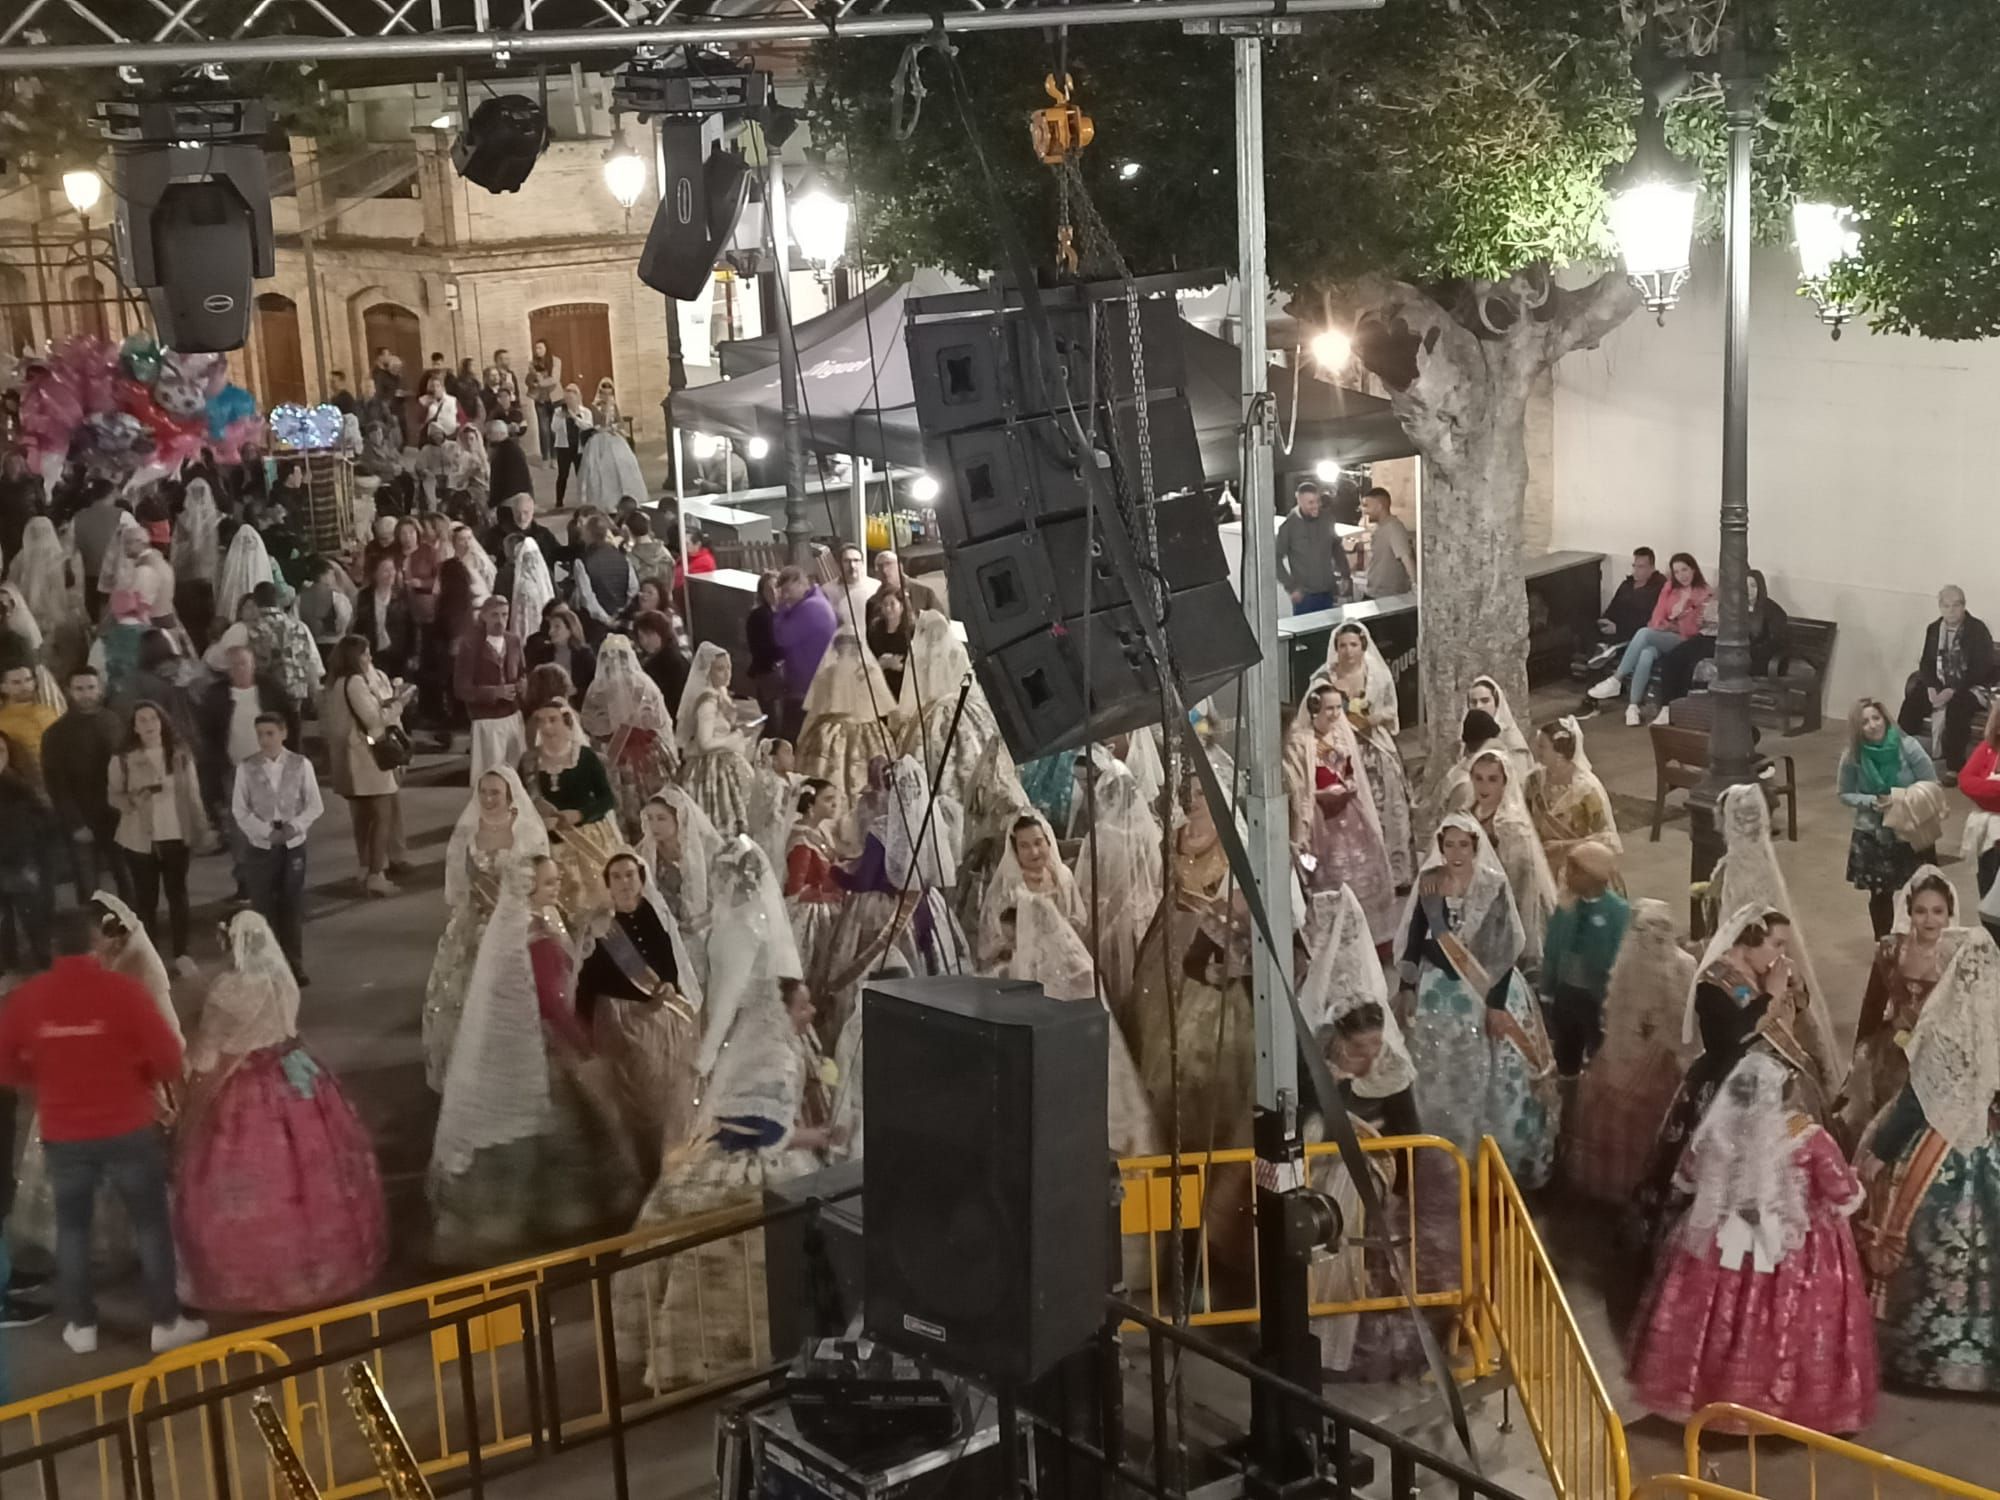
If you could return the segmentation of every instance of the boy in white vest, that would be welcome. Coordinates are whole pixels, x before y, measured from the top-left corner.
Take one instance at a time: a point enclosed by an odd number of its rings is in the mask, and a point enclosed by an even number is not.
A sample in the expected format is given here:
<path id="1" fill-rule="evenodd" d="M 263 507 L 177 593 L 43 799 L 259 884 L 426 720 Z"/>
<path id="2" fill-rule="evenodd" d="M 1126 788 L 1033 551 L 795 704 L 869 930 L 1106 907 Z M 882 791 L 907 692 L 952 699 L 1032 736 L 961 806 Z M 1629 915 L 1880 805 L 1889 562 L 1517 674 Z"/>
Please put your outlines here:
<path id="1" fill-rule="evenodd" d="M 301 988 L 309 983 L 302 964 L 302 927 L 308 829 L 323 813 L 323 800 L 308 758 L 286 748 L 287 726 L 283 716 L 266 712 L 255 717 L 258 751 L 237 764 L 232 800 L 233 816 L 246 844 L 245 867 L 253 908 L 269 922 Z"/>

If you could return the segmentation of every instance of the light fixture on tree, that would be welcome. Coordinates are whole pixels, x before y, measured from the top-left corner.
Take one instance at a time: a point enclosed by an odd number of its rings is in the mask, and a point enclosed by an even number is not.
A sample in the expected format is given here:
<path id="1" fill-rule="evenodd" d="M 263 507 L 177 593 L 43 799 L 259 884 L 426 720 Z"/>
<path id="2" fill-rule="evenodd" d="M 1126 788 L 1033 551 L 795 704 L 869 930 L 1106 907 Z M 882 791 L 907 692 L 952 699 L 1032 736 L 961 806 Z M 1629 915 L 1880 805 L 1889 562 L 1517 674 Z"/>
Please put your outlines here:
<path id="1" fill-rule="evenodd" d="M 1842 326 L 1853 317 L 1858 307 L 1833 289 L 1836 269 L 1859 258 L 1860 234 L 1854 213 L 1849 209 L 1832 203 L 1795 201 L 1792 211 L 1794 237 L 1799 256 L 1801 291 L 1813 299 L 1821 322 L 1829 326 L 1833 339 L 1840 339 Z"/>
<path id="2" fill-rule="evenodd" d="M 603 175 L 606 186 L 621 207 L 629 212 L 643 194 L 651 175 L 650 164 L 627 142 L 621 125 L 615 131 L 612 143 L 603 165 Z"/>
<path id="3" fill-rule="evenodd" d="M 789 205 L 789 221 L 793 239 L 802 255 L 812 266 L 816 275 L 824 277 L 845 254 L 850 218 L 848 203 L 814 187 Z"/>
<path id="4" fill-rule="evenodd" d="M 103 184 L 101 176 L 95 169 L 83 168 L 63 173 L 62 181 L 64 194 L 72 208 L 80 217 L 89 215 L 101 199 Z"/>
<path id="5" fill-rule="evenodd" d="M 1634 156 L 1607 181 L 1609 225 L 1629 278 L 1659 322 L 1676 303 L 1688 276 L 1698 182 L 1693 168 L 1673 155 L 1666 145 L 1663 118 L 1656 103 L 1649 99 L 1638 121 Z"/>
<path id="6" fill-rule="evenodd" d="M 1340 328 L 1328 328 L 1314 335 L 1309 342 L 1308 350 L 1315 363 L 1323 370 L 1331 373 L 1342 369 L 1350 362 L 1353 352 L 1352 336 Z"/>

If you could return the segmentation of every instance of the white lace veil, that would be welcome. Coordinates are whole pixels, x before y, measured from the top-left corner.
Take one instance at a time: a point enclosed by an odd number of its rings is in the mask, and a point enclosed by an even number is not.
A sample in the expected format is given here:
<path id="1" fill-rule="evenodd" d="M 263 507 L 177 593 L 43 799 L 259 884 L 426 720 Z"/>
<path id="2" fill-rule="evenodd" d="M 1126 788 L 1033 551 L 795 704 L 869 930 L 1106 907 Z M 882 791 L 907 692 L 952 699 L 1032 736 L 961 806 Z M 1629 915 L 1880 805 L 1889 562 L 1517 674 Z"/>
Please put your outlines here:
<path id="1" fill-rule="evenodd" d="M 1446 814 L 1428 845 L 1398 931 L 1407 933 L 1415 906 L 1422 898 L 1423 876 L 1444 866 L 1441 838 L 1448 828 L 1471 834 L 1476 840 L 1473 877 L 1463 899 L 1458 935 L 1493 979 L 1519 961 L 1526 944 L 1526 936 L 1504 867 L 1481 825 L 1470 813 L 1458 812 Z M 1490 938 L 1483 933 L 1489 918 L 1496 910 L 1504 911 L 1504 918 Z"/>
<path id="2" fill-rule="evenodd" d="M 1079 899 L 1088 914 L 1095 891 L 1099 908 L 1095 920 L 1102 924 L 1129 919 L 1143 928 L 1157 909 L 1163 888 L 1162 832 L 1133 772 L 1101 745 L 1092 745 L 1090 753 L 1095 772 L 1092 825 L 1079 850 L 1074 871 Z M 1011 838 L 1004 857 L 1012 860 Z"/>
<path id="3" fill-rule="evenodd" d="M 492 592 L 497 579 L 497 568 L 493 559 L 486 551 L 471 528 L 460 525 L 453 529 L 454 555 L 456 557 L 456 538 L 462 532 L 467 539 L 467 549 L 462 561 L 470 574 L 473 586 L 473 601 L 475 606 Z"/>
<path id="4" fill-rule="evenodd" d="M 0 586 L 0 594 L 7 595 L 11 607 L 6 614 L 6 628 L 21 644 L 25 649 L 39 657 L 44 641 L 43 630 L 20 587 L 10 582 Z"/>
<path id="5" fill-rule="evenodd" d="M 141 983 L 153 997 L 163 1017 L 176 1037 L 184 1040 L 183 1029 L 172 1002 L 170 977 L 166 968 L 136 912 L 116 895 L 101 888 L 93 892 L 91 901 L 123 929 L 123 945 L 114 970 Z"/>
<path id="6" fill-rule="evenodd" d="M 1067 918 L 1047 896 L 1017 888 L 1008 904 L 1015 913 L 1015 937 L 1008 972 L 1013 979 L 1039 983 L 1047 997 L 1068 1001 L 1094 1000 L 1098 996 L 1094 964 L 1088 949 Z"/>
<path id="7" fill-rule="evenodd" d="M 474 781 L 472 793 L 458 818 L 450 838 L 445 865 L 445 894 L 448 908 L 455 910 L 469 903 L 472 893 L 466 867 L 482 817 L 478 798 L 479 782 L 490 776 L 498 777 L 506 786 L 512 824 L 511 862 L 551 853 L 546 827 L 534 809 L 531 798 L 513 766 L 494 766 Z"/>
<path id="8" fill-rule="evenodd" d="M 1680 947 L 1672 911 L 1665 902 L 1649 898 L 1634 899 L 1627 928 L 1609 978 L 1604 1006 L 1605 1051 L 1628 1050 L 1635 1055 L 1648 1046 L 1679 1051 L 1683 1014 L 1694 976 L 1695 960 Z"/>
<path id="9" fill-rule="evenodd" d="M 221 517 L 208 481 L 197 478 L 188 484 L 181 512 L 174 530 L 172 560 L 177 579 L 214 581 L 220 564 L 219 531 Z M 233 606 L 226 617 L 233 618 Z"/>
<path id="10" fill-rule="evenodd" d="M 1727 788 L 1719 799 L 1717 813 L 1726 849 L 1713 874 L 1710 901 L 1716 913 L 1728 913 L 1756 903 L 1787 916 L 1792 928 L 1791 959 L 1794 972 L 1806 989 L 1810 1005 L 1797 1038 L 1811 1053 L 1821 1077 L 1836 1082 L 1843 1076 L 1845 1060 L 1834 1055 L 1834 1030 L 1825 995 L 1814 970 L 1806 934 L 1776 856 L 1765 795 L 1760 785 L 1750 784 Z"/>
<path id="11" fill-rule="evenodd" d="M 692 752 L 697 742 L 699 701 L 705 693 L 720 692 L 723 700 L 718 706 L 728 728 L 728 695 L 726 690 L 718 690 L 711 680 L 714 663 L 728 656 L 726 648 L 711 640 L 696 648 L 673 720 L 677 738 L 684 755 Z"/>
<path id="12" fill-rule="evenodd" d="M 1927 1002 L 1907 1045 L 1911 1085 L 1929 1123 L 1956 1151 L 1969 1152 L 1990 1139 L 1989 1113 L 2000 1088 L 2000 952 L 1989 933 L 1978 927 L 1967 930 Z"/>
<path id="13" fill-rule="evenodd" d="M 111 539 L 104 552 L 99 569 L 97 583 L 100 593 L 108 595 L 121 587 L 135 586 L 128 582 L 135 572 L 136 560 L 128 557 L 125 551 L 127 534 L 137 533 L 144 536 L 145 530 L 129 510 L 120 508 Z"/>
<path id="14" fill-rule="evenodd" d="M 707 814 L 683 788 L 671 782 L 649 801 L 665 802 L 676 813 L 681 848 L 680 865 L 682 903 L 692 920 L 698 920 L 709 912 L 710 873 L 725 841 Z M 661 853 L 650 831 L 641 837 L 636 849 L 651 881 Z"/>
<path id="15" fill-rule="evenodd" d="M 914 677 L 918 695 L 926 708 L 933 704 L 954 702 L 964 681 L 972 672 L 970 658 L 965 646 L 958 641 L 946 616 L 935 610 L 924 610 L 917 615 L 913 635 L 909 675 Z"/>
<path id="16" fill-rule="evenodd" d="M 950 889 L 956 882 L 956 850 L 962 846 L 962 814 L 954 799 L 940 792 L 933 809 L 927 774 L 913 756 L 903 756 L 890 770 L 890 807 L 877 831 L 885 849 L 887 882 L 899 892 L 908 884 Z M 923 849 L 921 863 L 918 858 L 917 842 L 921 834 Z M 930 826 L 924 828 L 927 808 Z M 912 870 L 920 871 L 913 883 Z"/>
<path id="17" fill-rule="evenodd" d="M 1334 713 L 1329 737 L 1337 753 L 1345 757 L 1349 766 L 1349 780 L 1353 793 L 1351 804 L 1357 807 L 1378 840 L 1382 839 L 1380 819 L 1366 765 L 1360 754 L 1359 743 L 1347 714 L 1342 710 Z M 1318 756 L 1317 733 L 1312 722 L 1311 708 L 1315 692 L 1339 693 L 1330 683 L 1315 680 L 1308 688 L 1295 712 L 1291 729 L 1294 756 L 1303 758 L 1298 770 L 1304 779 L 1299 794 L 1310 807 L 1315 789 L 1313 773 Z"/>
<path id="18" fill-rule="evenodd" d="M 1896 894 L 1891 932 L 1901 935 L 1911 931 L 1910 902 L 1918 887 L 1929 881 L 1935 881 L 1941 886 L 1947 903 L 1949 924 L 1954 927 L 1959 923 L 1960 901 L 1957 890 L 1939 867 L 1929 862 L 1919 866 Z"/>
<path id="19" fill-rule="evenodd" d="M 1781 913 L 1778 908 L 1762 901 L 1747 903 L 1736 909 L 1717 927 L 1700 958 L 1683 995 L 1683 1018 L 1681 1040 L 1683 1046 L 1694 1046 L 1700 1038 L 1696 1006 L 1698 990 L 1702 977 L 1734 947 L 1746 928 Z"/>
<path id="20" fill-rule="evenodd" d="M 1355 1095 L 1365 1098 L 1386 1098 L 1414 1084 L 1414 1066 L 1389 1000 L 1385 976 L 1360 902 L 1351 889 L 1343 886 L 1336 890 L 1317 893 L 1313 902 L 1319 939 L 1298 997 L 1301 1013 L 1323 1050 L 1331 1045 L 1336 1022 L 1366 1005 L 1375 1005 L 1382 1013 L 1382 1049 L 1369 1073 L 1350 1080 Z"/>
<path id="21" fill-rule="evenodd" d="M 1359 634 L 1364 643 L 1366 669 L 1365 690 L 1370 718 L 1392 736 L 1400 730 L 1400 714 L 1394 675 L 1366 625 L 1359 621 L 1348 621 L 1338 625 L 1329 637 L 1325 665 L 1313 675 L 1316 683 L 1321 680 L 1331 683 L 1337 661 L 1337 641 L 1342 634 Z"/>
<path id="22" fill-rule="evenodd" d="M 232 968 L 241 975 L 267 984 L 276 1000 L 279 1018 L 288 1037 L 296 1035 L 301 996 L 296 980 L 275 933 L 266 918 L 254 911 L 241 911 L 231 919 L 227 928 Z"/>
<path id="23" fill-rule="evenodd" d="M 783 869 L 797 802 L 797 782 L 778 770 L 773 762 L 779 740 L 763 739 L 757 743 L 753 757 L 753 778 L 747 806 L 747 830 L 763 850 L 775 869 Z"/>
<path id="24" fill-rule="evenodd" d="M 763 849 L 745 835 L 737 835 L 720 854 L 713 869 L 714 903 L 706 941 L 708 992 L 696 1069 L 703 1078 L 714 1072 L 725 1045 L 735 1045 L 734 1030 L 738 1016 L 777 1002 L 778 981 L 805 976 L 779 885 Z"/>
<path id="25" fill-rule="evenodd" d="M 641 899 L 654 913 L 668 937 L 678 974 L 674 988 L 697 1014 L 702 1013 L 705 990 L 701 969 L 697 965 L 680 926 L 643 857 L 639 862 L 642 879 Z M 622 851 L 606 862 L 606 867 L 617 859 L 633 857 L 630 853 Z M 707 957 L 705 949 L 701 955 L 704 966 Z"/>
<path id="26" fill-rule="evenodd" d="M 510 600 L 510 629 L 522 638 L 541 630 L 544 610 L 556 595 L 548 565 L 537 542 L 529 536 L 523 537 L 515 553 L 512 596 Z"/>
<path id="27" fill-rule="evenodd" d="M 83 612 L 80 598 L 70 584 L 67 571 L 67 553 L 50 517 L 34 516 L 26 523 L 19 552 L 7 562 L 6 581 L 18 587 L 35 619 L 45 631 L 80 620 Z"/>
<path id="28" fill-rule="evenodd" d="M 1157 808 L 1166 780 L 1156 729 L 1144 727 L 1131 732 L 1124 763 L 1135 778 L 1141 798 L 1149 808 Z"/>
<path id="29" fill-rule="evenodd" d="M 1501 729 L 1500 742 L 1523 774 L 1532 763 L 1531 751 L 1523 731 L 1516 719 L 1504 691 L 1494 677 L 1483 675 L 1473 679 L 1469 687 L 1486 686 L 1494 696 L 1497 704 L 1492 714 Z"/>
<path id="30" fill-rule="evenodd" d="M 1571 735 L 1574 746 L 1572 762 L 1577 771 L 1591 776 L 1601 789 L 1602 783 L 1596 778 L 1585 747 L 1585 735 L 1580 721 L 1573 714 L 1561 716 L 1554 724 Z"/>
<path id="31" fill-rule="evenodd" d="M 1760 1052 L 1751 1052 L 1729 1075 L 1689 1144 L 1687 1158 L 1694 1175 L 1694 1197 L 1681 1227 L 1683 1245 L 1691 1254 L 1706 1255 L 1712 1237 L 1719 1243 L 1724 1269 L 1736 1270 L 1748 1256 L 1757 1270 L 1769 1270 L 1804 1244 L 1809 1225 L 1804 1175 L 1794 1158 L 1809 1136 L 1792 1130 L 1791 1111 L 1784 1096 L 1789 1073 L 1782 1061 Z"/>
<path id="32" fill-rule="evenodd" d="M 1080 904 L 1076 880 L 1061 858 L 1059 844 L 1044 814 L 1029 807 L 1010 820 L 1002 834 L 1001 853 L 989 877 L 980 907 L 979 951 L 982 958 L 995 950 L 1002 937 L 998 922 L 1004 910 L 1016 904 L 1025 890 L 1023 876 L 1015 851 L 1014 825 L 1023 817 L 1032 818 L 1041 829 L 1049 848 L 1049 871 L 1053 881 L 1054 901 L 1065 912 L 1077 910 Z M 892 805 L 889 816 L 893 820 L 897 815 Z"/>
<path id="33" fill-rule="evenodd" d="M 804 702 L 806 718 L 830 716 L 871 723 L 892 710 L 895 702 L 878 665 L 850 624 L 842 624 L 835 632 L 809 686 Z"/>
<path id="34" fill-rule="evenodd" d="M 216 609 L 219 617 L 228 622 L 235 622 L 242 599 L 261 585 L 273 581 L 274 571 L 268 551 L 257 528 L 246 522 L 238 526 L 223 561 L 216 587 Z"/>
<path id="35" fill-rule="evenodd" d="M 675 726 L 659 686 L 645 674 L 630 637 L 621 633 L 607 634 L 598 652 L 595 678 L 584 694 L 580 710 L 583 727 L 596 741 L 608 740 L 622 728 L 630 726 L 672 737 Z"/>
<path id="36" fill-rule="evenodd" d="M 546 1134 L 552 1126 L 549 1064 L 530 949 L 530 895 L 534 873 L 534 862 L 524 859 L 505 866 L 500 898 L 481 940 L 466 993 L 463 1013 L 446 1070 L 430 1166 L 432 1179 L 456 1177 L 468 1170 L 478 1152 Z"/>

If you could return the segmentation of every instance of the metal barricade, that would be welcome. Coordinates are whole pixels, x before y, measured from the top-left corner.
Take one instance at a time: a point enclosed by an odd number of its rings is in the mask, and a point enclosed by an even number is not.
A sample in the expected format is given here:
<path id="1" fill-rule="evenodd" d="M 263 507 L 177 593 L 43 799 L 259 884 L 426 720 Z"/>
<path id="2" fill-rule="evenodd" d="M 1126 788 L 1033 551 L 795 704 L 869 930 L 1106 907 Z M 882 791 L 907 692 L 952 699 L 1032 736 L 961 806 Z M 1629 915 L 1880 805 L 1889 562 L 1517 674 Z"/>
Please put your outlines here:
<path id="1" fill-rule="evenodd" d="M 1734 1482 L 1754 1495 L 1815 1500 L 1830 1496 L 1865 1495 L 1874 1500 L 1941 1500 L 2000 1500 L 2000 1490 L 1978 1485 L 1855 1443 L 1810 1429 L 1745 1406 L 1716 1402 L 1696 1413 L 1684 1427 L 1685 1459 L 1688 1474 L 1727 1483 Z M 1721 1434 L 1741 1439 L 1741 1444 L 1721 1453 L 1703 1438 Z M 1770 1454 L 1772 1445 L 1787 1449 L 1781 1456 Z M 1984 1414 L 1973 1421 L 1991 1420 Z"/>

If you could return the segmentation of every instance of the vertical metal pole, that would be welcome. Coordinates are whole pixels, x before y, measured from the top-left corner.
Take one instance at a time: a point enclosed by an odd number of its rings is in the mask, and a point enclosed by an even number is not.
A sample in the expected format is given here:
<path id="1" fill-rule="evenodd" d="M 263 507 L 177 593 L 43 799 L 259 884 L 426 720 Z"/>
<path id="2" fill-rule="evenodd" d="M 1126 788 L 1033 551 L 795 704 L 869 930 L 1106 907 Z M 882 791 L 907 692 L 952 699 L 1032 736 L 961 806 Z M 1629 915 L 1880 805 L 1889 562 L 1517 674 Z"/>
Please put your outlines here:
<path id="1" fill-rule="evenodd" d="M 851 502 L 855 544 L 863 549 L 865 556 L 867 549 L 867 523 L 868 515 L 867 492 L 867 480 L 864 457 L 858 453 L 850 455 L 851 471 Z M 894 539 L 891 535 L 892 550 Z"/>
<path id="2" fill-rule="evenodd" d="M 786 496 L 785 530 L 791 562 L 802 566 L 810 563 L 810 526 L 805 489 L 805 458 L 800 412 L 798 353 L 790 310 L 789 263 L 790 241 L 782 163 L 778 151 L 769 145 L 767 136 L 767 220 L 778 292 L 775 311 L 781 400 L 782 434 Z"/>
<path id="3" fill-rule="evenodd" d="M 1715 816 L 1716 801 L 1725 788 L 1755 780 L 1750 700 L 1747 593 L 1749 504 L 1747 486 L 1752 162 L 1752 139 L 1758 113 L 1759 80 L 1744 64 L 1739 44 L 1723 77 L 1729 148 L 1725 206 L 1725 320 L 1722 469 L 1719 548 L 1714 586 L 1718 597 L 1715 698 L 1709 765 L 1692 810 L 1692 874 L 1696 882 L 1707 879 L 1721 853 L 1721 839 Z"/>
<path id="4" fill-rule="evenodd" d="M 1259 941 L 1252 941 L 1257 1103 L 1261 1109 L 1278 1109 L 1281 1094 L 1297 1095 L 1296 1044 L 1286 992 L 1291 958 L 1292 915 L 1289 813 L 1281 771 L 1280 708 L 1286 686 L 1277 628 L 1274 507 L 1265 322 L 1267 291 L 1261 37 L 1235 37 L 1236 171 L 1241 295 L 1243 553 L 1240 577 L 1244 607 L 1258 641 L 1260 660 L 1244 675 L 1240 702 L 1249 783 L 1244 801 L 1250 852 L 1277 949 L 1275 956 Z"/>
<path id="5" fill-rule="evenodd" d="M 317 274 L 313 231 L 307 230 L 301 234 L 301 242 L 306 286 L 315 347 L 315 370 L 316 374 L 315 399 L 328 393 L 329 364 L 321 302 L 321 290 Z"/>

